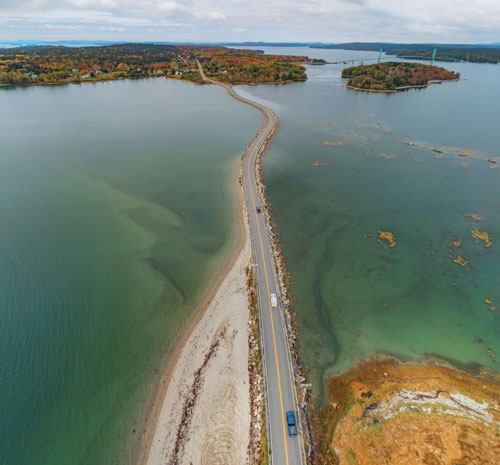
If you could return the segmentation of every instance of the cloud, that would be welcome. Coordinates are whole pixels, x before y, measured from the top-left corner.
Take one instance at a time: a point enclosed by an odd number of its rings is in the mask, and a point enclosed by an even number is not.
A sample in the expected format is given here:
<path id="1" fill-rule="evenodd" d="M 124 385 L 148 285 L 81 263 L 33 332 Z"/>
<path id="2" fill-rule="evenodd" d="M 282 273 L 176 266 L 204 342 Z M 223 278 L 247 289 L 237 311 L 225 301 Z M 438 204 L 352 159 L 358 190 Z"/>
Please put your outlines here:
<path id="1" fill-rule="evenodd" d="M 101 27 L 100 29 L 104 31 L 111 31 L 122 32 L 126 31 L 126 29 L 122 27 Z"/>
<path id="2" fill-rule="evenodd" d="M 129 40 L 200 41 L 245 40 L 306 41 L 338 42 L 345 41 L 459 42 L 500 42 L 500 2 L 496 0 L 366 0 L 244 0 L 0 0 L 0 24 L 10 24 L 7 20 L 23 26 L 21 30 L 29 36 L 30 24 L 46 23 L 56 25 L 86 25 L 85 34 L 99 36 L 98 31 L 106 30 L 111 41 L 115 32 L 118 40 L 122 40 L 126 31 Z M 76 38 L 74 28 L 69 27 L 66 32 L 61 28 L 54 28 L 62 38 Z M 0 39 L 9 39 L 3 36 L 7 28 L 0 28 Z"/>
<path id="3" fill-rule="evenodd" d="M 188 12 L 189 10 L 188 8 L 181 4 L 173 1 L 162 1 L 155 5 L 158 10 L 164 12 L 169 13 Z"/>
<path id="4" fill-rule="evenodd" d="M 102 9 L 110 8 L 115 9 L 118 5 L 117 1 L 113 0 L 72 0 L 70 3 L 76 7 L 82 9 L 97 9 L 104 8 Z"/>
<path id="5" fill-rule="evenodd" d="M 225 14 L 223 12 L 217 11 L 210 11 L 201 15 L 202 19 L 204 17 L 208 19 L 208 20 L 219 21 L 224 21 L 227 19 Z"/>
<path id="6" fill-rule="evenodd" d="M 73 30 L 84 29 L 84 26 L 82 25 L 59 24 L 58 24 L 42 24 L 44 25 L 40 25 L 37 27 L 48 29 L 68 29 Z"/>

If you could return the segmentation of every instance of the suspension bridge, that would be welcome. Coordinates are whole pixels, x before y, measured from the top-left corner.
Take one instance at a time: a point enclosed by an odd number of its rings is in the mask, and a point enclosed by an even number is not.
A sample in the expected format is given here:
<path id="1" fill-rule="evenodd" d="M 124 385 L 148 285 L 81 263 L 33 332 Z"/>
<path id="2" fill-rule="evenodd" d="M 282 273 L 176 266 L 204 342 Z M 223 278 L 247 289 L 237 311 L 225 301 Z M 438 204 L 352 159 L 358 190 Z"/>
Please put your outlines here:
<path id="1" fill-rule="evenodd" d="M 399 56 L 395 55 L 383 55 L 383 51 L 382 47 L 379 51 L 378 57 L 358 58 L 354 59 L 342 60 L 335 63 L 338 64 L 359 64 L 363 65 L 366 62 L 375 62 L 379 63 L 382 61 L 386 60 L 390 61 L 395 59 L 393 58 L 430 61 L 432 65 L 437 61 L 460 62 L 460 60 L 450 58 L 446 58 L 437 56 L 437 49 L 433 50 L 432 56 L 403 55 Z"/>

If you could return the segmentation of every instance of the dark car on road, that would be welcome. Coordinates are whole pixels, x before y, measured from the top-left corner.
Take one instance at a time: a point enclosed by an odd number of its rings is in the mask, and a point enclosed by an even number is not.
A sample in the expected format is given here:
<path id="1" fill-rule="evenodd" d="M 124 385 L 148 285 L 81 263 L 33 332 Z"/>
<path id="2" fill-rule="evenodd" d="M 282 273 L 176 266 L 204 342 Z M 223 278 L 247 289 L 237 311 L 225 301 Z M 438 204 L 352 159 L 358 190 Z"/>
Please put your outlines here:
<path id="1" fill-rule="evenodd" d="M 256 206 L 256 209 L 257 213 L 261 213 L 262 209 L 261 211 L 261 206 Z"/>
<path id="2" fill-rule="evenodd" d="M 286 413 L 287 423 L 289 436 L 297 436 L 297 431 L 296 424 L 295 415 L 293 411 L 289 411 L 287 412 Z"/>

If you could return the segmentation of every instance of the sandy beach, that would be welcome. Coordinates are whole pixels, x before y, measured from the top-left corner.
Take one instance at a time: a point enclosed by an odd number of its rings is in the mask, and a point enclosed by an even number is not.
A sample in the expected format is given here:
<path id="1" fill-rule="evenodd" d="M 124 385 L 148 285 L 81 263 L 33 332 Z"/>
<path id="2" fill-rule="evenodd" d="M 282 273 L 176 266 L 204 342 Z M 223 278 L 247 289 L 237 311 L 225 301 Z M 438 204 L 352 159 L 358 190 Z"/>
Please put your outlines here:
<path id="1" fill-rule="evenodd" d="M 248 324 L 249 316 L 245 269 L 251 261 L 251 249 L 247 221 L 241 221 L 241 241 L 232 264 L 222 275 L 224 279 L 217 289 L 207 308 L 201 311 L 199 320 L 188 328 L 191 332 L 181 349 L 174 366 L 170 368 L 165 391 L 159 393 L 146 434 L 144 449 L 138 463 L 142 465 L 223 464 L 246 463 L 250 426 L 250 404 L 248 362 Z M 240 219 L 243 204 L 242 191 L 238 188 Z"/>

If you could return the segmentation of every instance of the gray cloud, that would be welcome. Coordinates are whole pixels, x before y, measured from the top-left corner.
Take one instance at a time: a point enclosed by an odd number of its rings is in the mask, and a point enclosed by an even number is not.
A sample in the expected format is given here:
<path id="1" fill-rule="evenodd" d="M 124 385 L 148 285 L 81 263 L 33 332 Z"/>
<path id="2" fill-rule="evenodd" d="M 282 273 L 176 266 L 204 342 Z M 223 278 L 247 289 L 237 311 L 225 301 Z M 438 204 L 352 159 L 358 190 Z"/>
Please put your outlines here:
<path id="1" fill-rule="evenodd" d="M 12 0 L 0 0 L 0 35 L 0 39 L 36 38 L 40 33 L 39 24 L 46 24 L 44 38 L 100 38 L 122 40 L 209 41 L 234 40 L 320 41 L 326 42 L 353 41 L 462 42 L 500 42 L 500 2 L 496 0 L 381 0 L 255 0 L 250 2 L 241 0 Z"/>

